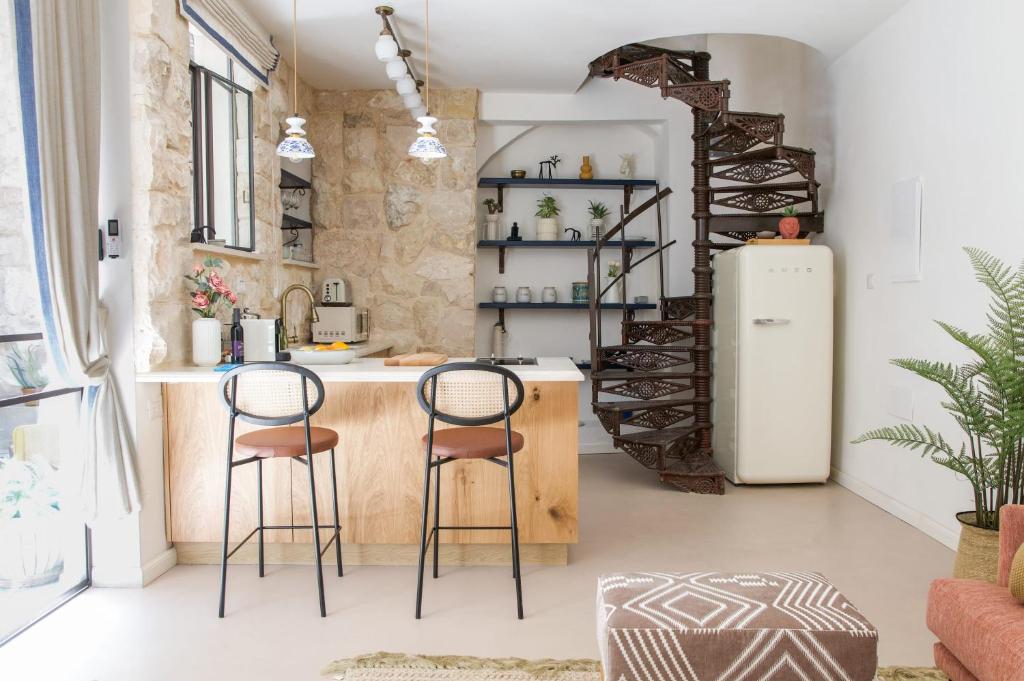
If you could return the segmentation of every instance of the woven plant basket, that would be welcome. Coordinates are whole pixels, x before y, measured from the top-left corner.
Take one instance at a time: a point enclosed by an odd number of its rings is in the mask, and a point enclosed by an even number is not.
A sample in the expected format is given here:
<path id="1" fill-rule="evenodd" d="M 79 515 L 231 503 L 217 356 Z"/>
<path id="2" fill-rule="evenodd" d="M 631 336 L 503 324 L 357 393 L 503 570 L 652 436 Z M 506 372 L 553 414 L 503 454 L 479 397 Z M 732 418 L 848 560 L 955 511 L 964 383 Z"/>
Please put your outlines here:
<path id="1" fill-rule="evenodd" d="M 999 531 L 979 528 L 975 524 L 975 512 L 969 511 L 955 514 L 961 525 L 961 530 L 954 568 L 954 577 L 979 580 L 993 583 L 997 581 L 999 549 Z"/>

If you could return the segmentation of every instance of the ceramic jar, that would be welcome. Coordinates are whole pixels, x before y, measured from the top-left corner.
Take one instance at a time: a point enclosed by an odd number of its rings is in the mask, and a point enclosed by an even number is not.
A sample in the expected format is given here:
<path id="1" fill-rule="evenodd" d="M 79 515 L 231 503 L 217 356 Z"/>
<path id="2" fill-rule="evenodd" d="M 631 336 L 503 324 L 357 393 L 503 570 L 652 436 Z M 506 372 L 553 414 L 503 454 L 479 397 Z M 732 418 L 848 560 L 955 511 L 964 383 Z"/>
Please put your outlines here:
<path id="1" fill-rule="evenodd" d="M 502 303 L 507 302 L 507 289 L 503 286 L 497 286 L 493 288 L 492 297 L 492 301 L 496 303 Z"/>
<path id="2" fill-rule="evenodd" d="M 542 291 L 542 303 L 557 303 L 557 291 L 555 287 L 551 286 L 545 286 Z"/>
<path id="3" fill-rule="evenodd" d="M 499 233 L 498 214 L 489 214 L 485 216 L 486 221 L 484 239 L 492 241 L 500 239 Z"/>
<path id="4" fill-rule="evenodd" d="M 516 298 L 516 302 L 521 303 L 530 303 L 532 298 L 532 293 L 530 287 L 526 286 L 520 286 L 517 290 Z"/>
<path id="5" fill-rule="evenodd" d="M 222 350 L 221 331 L 221 322 L 215 318 L 201 318 L 193 319 L 192 328 L 192 361 L 198 366 L 215 366 L 220 363 Z"/>
<path id="6" fill-rule="evenodd" d="M 572 282 L 571 295 L 573 303 L 589 303 L 589 287 L 587 281 L 578 281 L 576 282 Z"/>

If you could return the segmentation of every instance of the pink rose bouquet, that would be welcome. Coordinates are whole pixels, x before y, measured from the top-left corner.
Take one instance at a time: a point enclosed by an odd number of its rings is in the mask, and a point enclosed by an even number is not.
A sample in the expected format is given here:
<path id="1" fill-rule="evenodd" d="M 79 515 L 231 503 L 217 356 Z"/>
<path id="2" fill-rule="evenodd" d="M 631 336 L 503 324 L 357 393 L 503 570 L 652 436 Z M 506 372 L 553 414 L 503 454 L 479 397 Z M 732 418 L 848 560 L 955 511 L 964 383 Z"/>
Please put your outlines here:
<path id="1" fill-rule="evenodd" d="M 191 273 L 183 277 L 190 283 L 191 307 L 200 317 L 209 318 L 215 317 L 218 310 L 225 302 L 231 308 L 237 301 L 237 297 L 230 288 L 215 268 L 224 266 L 222 261 L 216 258 L 207 257 L 202 264 L 196 264 L 193 268 Z"/>

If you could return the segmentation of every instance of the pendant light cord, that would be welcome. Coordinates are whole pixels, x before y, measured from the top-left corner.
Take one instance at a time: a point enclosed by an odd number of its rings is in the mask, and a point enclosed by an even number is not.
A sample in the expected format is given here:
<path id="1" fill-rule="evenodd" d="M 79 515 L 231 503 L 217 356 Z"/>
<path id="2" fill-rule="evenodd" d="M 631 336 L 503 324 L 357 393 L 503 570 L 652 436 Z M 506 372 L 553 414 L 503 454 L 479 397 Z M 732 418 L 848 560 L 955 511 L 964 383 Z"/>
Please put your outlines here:
<path id="1" fill-rule="evenodd" d="M 425 8 L 425 79 L 426 101 L 427 114 L 430 115 L 430 83 L 429 38 L 429 0 L 424 0 Z"/>
<path id="2" fill-rule="evenodd" d="M 298 82 L 297 70 L 297 0 L 293 0 L 293 88 L 293 103 L 294 115 L 298 118 L 297 95 L 297 80 Z"/>

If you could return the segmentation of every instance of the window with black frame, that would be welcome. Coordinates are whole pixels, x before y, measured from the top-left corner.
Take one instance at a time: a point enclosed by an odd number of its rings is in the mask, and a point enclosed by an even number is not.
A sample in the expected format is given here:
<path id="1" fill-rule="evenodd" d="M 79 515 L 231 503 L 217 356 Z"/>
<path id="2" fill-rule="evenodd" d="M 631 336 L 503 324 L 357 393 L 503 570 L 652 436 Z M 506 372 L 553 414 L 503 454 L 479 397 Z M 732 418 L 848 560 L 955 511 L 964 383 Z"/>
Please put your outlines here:
<path id="1" fill-rule="evenodd" d="M 254 250 L 254 223 L 253 100 L 249 74 L 235 64 L 220 47 L 192 26 L 190 30 L 191 56 L 191 83 L 193 150 L 192 172 L 193 214 L 191 240 L 247 251 Z"/>

